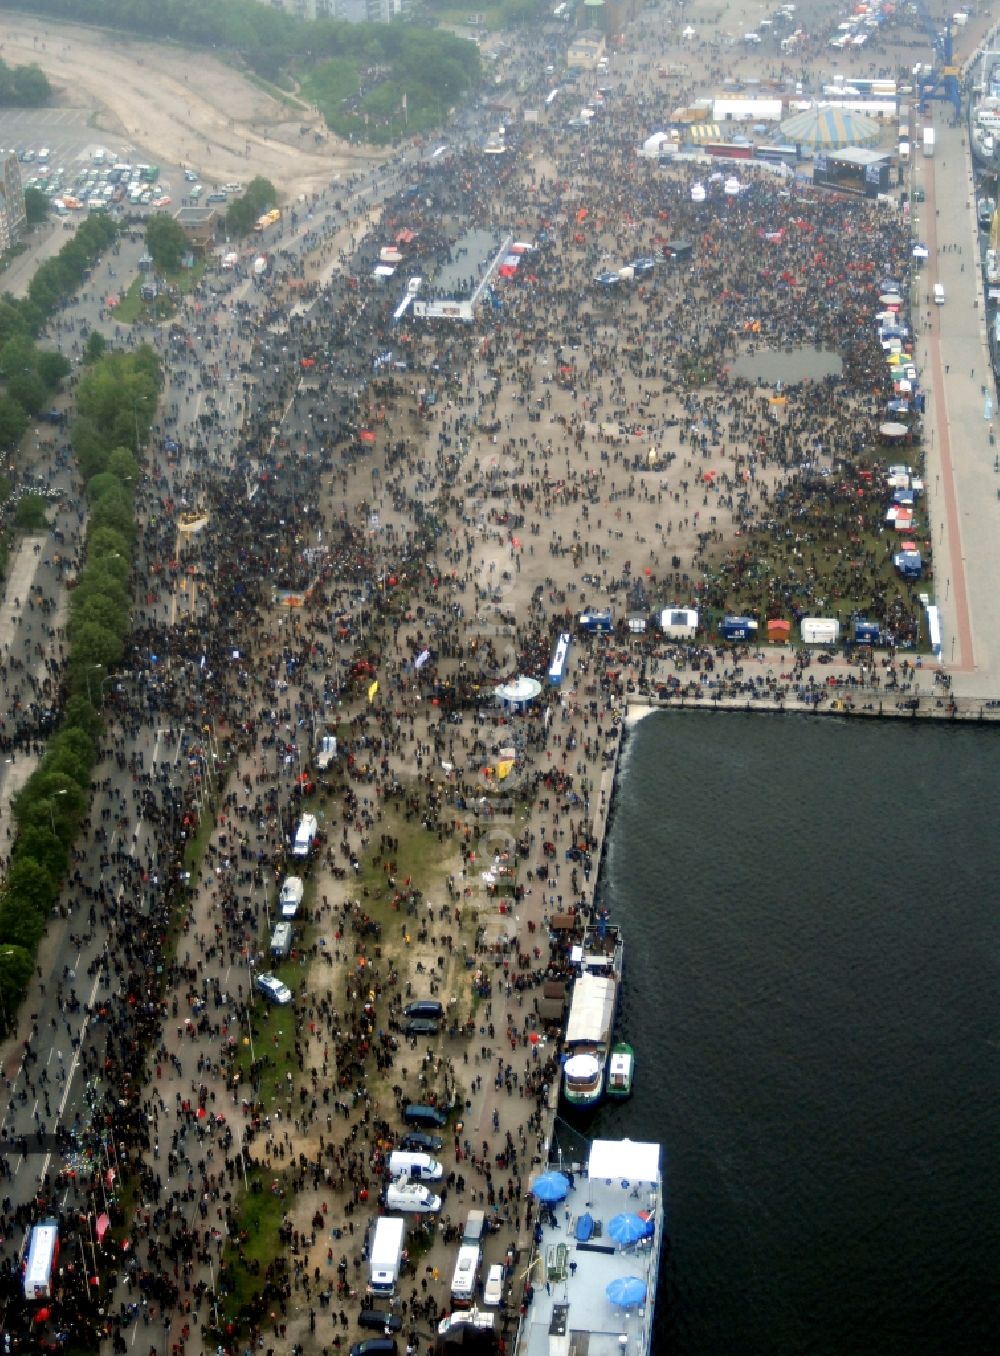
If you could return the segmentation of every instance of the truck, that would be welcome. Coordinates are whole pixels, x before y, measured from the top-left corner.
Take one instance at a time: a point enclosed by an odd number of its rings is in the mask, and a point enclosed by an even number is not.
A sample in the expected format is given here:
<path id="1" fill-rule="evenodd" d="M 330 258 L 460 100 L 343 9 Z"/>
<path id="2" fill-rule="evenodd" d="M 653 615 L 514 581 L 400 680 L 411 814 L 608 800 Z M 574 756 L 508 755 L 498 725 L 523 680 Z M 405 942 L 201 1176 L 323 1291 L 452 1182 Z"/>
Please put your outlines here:
<path id="1" fill-rule="evenodd" d="M 923 153 L 925 157 L 930 157 L 934 155 L 935 141 L 935 129 L 932 127 L 924 127 L 922 137 L 922 143 Z"/>
<path id="2" fill-rule="evenodd" d="M 386 1217 L 377 1219 L 369 1259 L 369 1276 L 368 1293 L 379 1298 L 392 1299 L 404 1259 L 405 1219 Z"/>
<path id="3" fill-rule="evenodd" d="M 327 772 L 337 759 L 337 740 L 335 736 L 325 735 L 320 739 L 318 749 L 314 761 L 316 770 L 321 773 Z"/>
<path id="4" fill-rule="evenodd" d="M 44 1300 L 52 1297 L 53 1280 L 59 1252 L 59 1232 L 58 1223 L 53 1217 L 36 1224 L 31 1230 L 26 1243 L 23 1271 L 23 1294 L 26 1301 Z"/>
<path id="5" fill-rule="evenodd" d="M 279 208 L 273 208 L 259 217 L 255 225 L 254 229 L 257 233 L 261 233 L 280 220 L 281 213 Z"/>

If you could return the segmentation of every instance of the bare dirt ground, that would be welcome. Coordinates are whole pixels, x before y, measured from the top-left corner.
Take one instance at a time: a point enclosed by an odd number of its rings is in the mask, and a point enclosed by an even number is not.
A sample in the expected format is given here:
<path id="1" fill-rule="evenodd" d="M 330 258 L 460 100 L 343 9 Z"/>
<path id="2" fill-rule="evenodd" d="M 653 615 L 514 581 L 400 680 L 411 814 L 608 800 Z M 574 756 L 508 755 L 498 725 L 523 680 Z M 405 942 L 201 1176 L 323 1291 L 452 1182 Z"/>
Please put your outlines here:
<path id="1" fill-rule="evenodd" d="M 317 112 L 306 105 L 291 107 L 268 94 L 228 65 L 206 53 L 133 40 L 83 26 L 47 23 L 18 15 L 5 15 L 0 26 L 0 51 L 9 64 L 36 62 L 62 93 L 71 94 L 74 104 L 92 104 L 97 111 L 97 131 L 125 136 L 156 161 L 194 167 L 207 182 L 243 181 L 259 173 L 290 197 L 317 190 L 338 173 L 348 173 L 385 155 L 373 149 L 355 147 L 328 134 Z"/>

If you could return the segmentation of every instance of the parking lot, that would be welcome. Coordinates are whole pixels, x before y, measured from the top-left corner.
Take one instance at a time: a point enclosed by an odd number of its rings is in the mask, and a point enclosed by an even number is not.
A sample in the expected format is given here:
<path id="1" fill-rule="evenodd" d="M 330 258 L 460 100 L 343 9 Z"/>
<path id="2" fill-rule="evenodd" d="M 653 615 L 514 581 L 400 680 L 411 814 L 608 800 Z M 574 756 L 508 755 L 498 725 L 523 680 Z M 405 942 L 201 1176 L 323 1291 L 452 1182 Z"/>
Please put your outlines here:
<path id="1" fill-rule="evenodd" d="M 129 160 L 137 149 L 122 138 L 104 134 L 89 124 L 91 110 L 65 107 L 40 109 L 0 109 L 0 146 L 14 150 L 49 148 L 51 165 L 70 167 L 89 158 L 92 151 L 98 147 L 103 147 L 114 156 Z"/>

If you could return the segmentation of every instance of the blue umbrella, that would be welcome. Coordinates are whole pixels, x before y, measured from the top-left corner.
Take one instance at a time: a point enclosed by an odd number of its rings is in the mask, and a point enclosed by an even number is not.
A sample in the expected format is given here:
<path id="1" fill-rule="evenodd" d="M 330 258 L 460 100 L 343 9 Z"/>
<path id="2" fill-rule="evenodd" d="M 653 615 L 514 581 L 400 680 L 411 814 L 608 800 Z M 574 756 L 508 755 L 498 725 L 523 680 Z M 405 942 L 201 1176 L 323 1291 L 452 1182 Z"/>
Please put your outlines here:
<path id="1" fill-rule="evenodd" d="M 650 1225 L 648 1221 L 635 1213 L 624 1213 L 613 1216 L 608 1225 L 608 1233 L 614 1242 L 620 1246 L 627 1247 L 648 1236 L 650 1232 Z"/>
<path id="2" fill-rule="evenodd" d="M 567 1196 L 569 1189 L 569 1181 L 563 1174 L 557 1171 L 551 1170 L 541 1174 L 531 1186 L 531 1192 L 538 1200 L 548 1203 L 562 1201 Z"/>
<path id="3" fill-rule="evenodd" d="M 615 1306 L 624 1308 L 633 1307 L 644 1302 L 647 1292 L 647 1285 L 641 1278 L 634 1276 L 621 1276 L 612 1280 L 606 1288 L 606 1296 Z"/>

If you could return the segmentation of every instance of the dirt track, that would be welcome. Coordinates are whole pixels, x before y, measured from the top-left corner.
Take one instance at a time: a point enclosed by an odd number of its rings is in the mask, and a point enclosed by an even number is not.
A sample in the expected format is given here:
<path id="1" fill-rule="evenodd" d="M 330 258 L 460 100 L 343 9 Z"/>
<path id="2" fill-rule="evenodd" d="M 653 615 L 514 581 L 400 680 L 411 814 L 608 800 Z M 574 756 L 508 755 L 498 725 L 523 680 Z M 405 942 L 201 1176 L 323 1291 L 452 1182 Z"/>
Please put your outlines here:
<path id="1" fill-rule="evenodd" d="M 345 173 L 380 157 L 377 151 L 356 148 L 326 133 L 315 111 L 286 107 L 216 58 L 197 51 L 126 39 L 102 30 L 33 20 L 19 15 L 4 15 L 0 30 L 0 53 L 10 64 L 36 62 L 63 95 L 76 105 L 91 104 L 99 111 L 95 141 L 101 133 L 124 136 L 157 163 L 192 165 L 206 182 L 245 181 L 256 173 L 266 176 L 287 196 L 318 189 L 337 173 Z"/>

